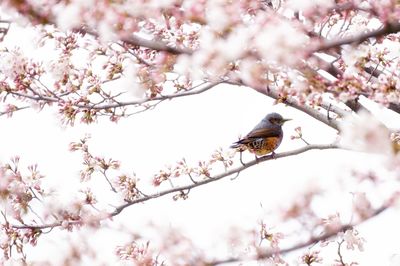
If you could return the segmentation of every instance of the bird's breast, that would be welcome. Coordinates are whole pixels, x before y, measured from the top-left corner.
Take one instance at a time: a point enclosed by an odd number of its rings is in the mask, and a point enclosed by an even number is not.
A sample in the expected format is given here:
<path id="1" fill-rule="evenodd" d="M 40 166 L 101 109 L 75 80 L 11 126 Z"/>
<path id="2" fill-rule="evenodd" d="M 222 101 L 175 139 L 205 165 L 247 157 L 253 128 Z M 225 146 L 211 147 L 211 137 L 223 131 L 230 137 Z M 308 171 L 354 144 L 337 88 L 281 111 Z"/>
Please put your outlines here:
<path id="1" fill-rule="evenodd" d="M 280 145 L 282 138 L 280 137 L 269 137 L 267 138 L 257 138 L 253 140 L 253 141 L 249 143 L 249 147 L 252 152 L 259 156 L 265 155 L 272 152 Z"/>

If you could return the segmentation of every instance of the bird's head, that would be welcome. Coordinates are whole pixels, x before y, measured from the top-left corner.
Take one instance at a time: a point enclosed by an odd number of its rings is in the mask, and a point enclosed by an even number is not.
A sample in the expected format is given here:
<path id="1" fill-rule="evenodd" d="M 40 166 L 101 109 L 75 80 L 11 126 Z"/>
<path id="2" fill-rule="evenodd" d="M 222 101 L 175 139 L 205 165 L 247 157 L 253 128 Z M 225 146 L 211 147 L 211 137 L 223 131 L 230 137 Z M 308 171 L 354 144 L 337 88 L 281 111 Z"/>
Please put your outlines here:
<path id="1" fill-rule="evenodd" d="M 272 124 L 275 125 L 281 126 L 286 122 L 293 119 L 287 119 L 283 118 L 280 114 L 276 113 L 270 113 L 265 117 L 265 121 L 266 120 Z"/>

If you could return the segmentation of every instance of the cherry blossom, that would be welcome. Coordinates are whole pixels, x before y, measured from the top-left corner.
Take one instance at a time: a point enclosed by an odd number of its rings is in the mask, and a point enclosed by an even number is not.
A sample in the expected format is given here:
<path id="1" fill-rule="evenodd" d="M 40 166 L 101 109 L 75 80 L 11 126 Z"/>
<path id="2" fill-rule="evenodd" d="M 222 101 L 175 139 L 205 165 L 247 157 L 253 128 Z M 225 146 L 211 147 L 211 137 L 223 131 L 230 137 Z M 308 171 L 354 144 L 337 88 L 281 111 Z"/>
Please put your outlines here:
<path id="1" fill-rule="evenodd" d="M 363 111 L 365 112 L 360 112 L 358 117 L 350 116 L 347 120 L 342 123 L 342 133 L 341 144 L 345 147 L 352 149 L 361 151 L 378 153 L 389 154 L 391 153 L 391 149 L 390 133 L 388 129 L 378 120 L 367 112 Z"/>
<path id="2" fill-rule="evenodd" d="M 193 97 L 204 102 L 198 113 L 204 116 L 218 114 L 208 112 L 207 91 L 217 91 L 218 86 L 229 88 L 227 94 L 219 100 L 218 113 L 222 113 L 225 121 L 240 121 L 226 111 L 225 105 L 231 101 L 230 93 L 241 87 L 273 101 L 274 107 L 291 110 L 306 118 L 292 127 L 287 145 L 293 148 L 255 158 L 245 152 L 227 149 L 224 142 L 211 149 L 208 156 L 195 159 L 183 156 L 167 158 L 162 168 L 150 159 L 145 175 L 135 171 L 135 164 L 143 163 L 135 150 L 131 150 L 133 161 L 126 162 L 114 154 L 104 154 L 92 145 L 96 142 L 82 132 L 81 139 L 73 140 L 67 148 L 79 161 L 76 177 L 68 177 L 80 186 L 64 200 L 49 185 L 51 179 L 40 162 L 27 162 L 22 154 L 0 161 L 0 184 L 1 214 L 0 247 L 3 252 L 1 264 L 46 265 L 54 261 L 37 261 L 30 255 L 51 238 L 57 243 L 68 243 L 60 258 L 65 265 L 95 262 L 97 250 L 88 241 L 98 233 L 109 230 L 114 237 L 109 239 L 115 262 L 137 265 L 215 265 L 253 261 L 270 265 L 289 265 L 292 261 L 287 254 L 295 254 L 298 264 L 358 265 L 345 251 L 359 252 L 367 258 L 368 232 L 360 234 L 357 226 L 394 207 L 400 194 L 398 172 L 400 163 L 398 118 L 400 94 L 399 58 L 400 6 L 397 0 L 308 1 L 292 0 L 200 0 L 163 0 L 89 1 L 77 0 L 43 1 L 3 0 L 0 4 L 0 114 L 11 119 L 24 112 L 52 112 L 64 128 L 84 125 L 88 127 L 105 121 L 112 126 L 129 121 L 136 131 L 146 132 L 147 126 L 156 123 L 150 119 L 137 126 L 133 116 L 160 110 L 162 105 Z M 255 182 L 249 169 L 257 169 L 268 177 L 263 194 L 272 194 L 275 180 L 283 178 L 273 165 L 290 168 L 284 161 L 294 156 L 301 162 L 308 152 L 317 158 L 313 164 L 300 166 L 311 171 L 324 165 L 325 169 L 313 174 L 318 181 L 294 195 L 282 188 L 282 203 L 268 205 L 261 202 L 262 215 L 235 228 L 229 238 L 238 245 L 226 253 L 226 239 L 219 239 L 217 246 L 205 250 L 180 229 L 165 230 L 164 224 L 149 224 L 138 229 L 133 224 L 141 219 L 138 209 L 162 198 L 179 207 L 190 208 L 202 190 L 227 181 Z M 332 182 L 327 169 L 335 163 L 328 156 L 336 152 L 346 155 L 364 156 L 380 165 L 371 172 L 342 168 Z M 192 121 L 185 109 L 167 118 L 185 125 Z M 206 118 L 192 134 L 208 131 L 226 131 L 210 126 Z M 254 104 L 243 98 L 237 108 L 265 109 L 266 104 Z M 240 199 L 251 197 L 253 192 L 242 188 L 233 196 Z M 157 128 L 157 139 L 164 141 L 164 130 L 175 132 L 177 128 Z M 396 116 L 394 126 L 385 122 L 383 111 Z M 152 213 L 154 220 L 169 209 L 163 206 Z M 160 148 L 145 140 L 151 153 L 156 153 Z M 222 210 L 204 220 L 219 221 Z M 230 195 L 226 186 L 216 193 L 221 197 Z M 315 141 L 312 132 L 329 132 Z M 200 135 L 197 141 L 208 144 L 207 139 Z M 306 120 L 322 123 L 309 127 Z M 200 222 L 197 231 L 209 229 Z M 330 259 L 325 252 L 334 251 L 335 257 Z M 75 240 L 63 242 L 65 235 Z M 110 143 L 119 136 L 110 135 Z M 203 203 L 201 209 L 213 208 Z M 128 217 L 128 208 L 134 215 Z M 292 179 L 297 180 L 297 171 Z"/>

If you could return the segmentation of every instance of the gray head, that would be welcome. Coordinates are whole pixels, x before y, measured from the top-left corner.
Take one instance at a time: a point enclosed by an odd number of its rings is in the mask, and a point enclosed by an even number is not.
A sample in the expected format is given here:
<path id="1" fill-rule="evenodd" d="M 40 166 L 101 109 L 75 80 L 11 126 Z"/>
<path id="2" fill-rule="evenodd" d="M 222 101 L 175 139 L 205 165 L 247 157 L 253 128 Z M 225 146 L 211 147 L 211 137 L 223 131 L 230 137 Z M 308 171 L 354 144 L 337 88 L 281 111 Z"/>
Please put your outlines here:
<path id="1" fill-rule="evenodd" d="M 267 122 L 266 123 L 278 126 L 282 126 L 283 124 L 292 119 L 287 119 L 283 118 L 280 114 L 276 113 L 270 113 L 262 120 L 262 124 L 263 123 Z"/>

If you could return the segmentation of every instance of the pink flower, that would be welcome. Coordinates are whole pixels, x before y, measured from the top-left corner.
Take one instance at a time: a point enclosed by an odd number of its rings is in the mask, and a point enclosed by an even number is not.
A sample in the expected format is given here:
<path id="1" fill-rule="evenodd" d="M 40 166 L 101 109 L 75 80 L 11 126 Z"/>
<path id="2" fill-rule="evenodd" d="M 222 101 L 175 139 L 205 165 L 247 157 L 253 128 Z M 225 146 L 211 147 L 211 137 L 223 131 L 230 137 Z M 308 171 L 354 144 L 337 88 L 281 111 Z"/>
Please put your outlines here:
<path id="1" fill-rule="evenodd" d="M 357 247 L 359 251 L 363 251 L 364 249 L 363 245 L 365 241 L 364 238 L 360 237 L 358 231 L 354 230 L 356 229 L 350 229 L 352 230 L 347 230 L 342 236 L 343 240 L 346 242 L 347 246 L 347 248 L 353 250 Z"/>
<path id="2" fill-rule="evenodd" d="M 353 198 L 353 208 L 362 218 L 366 218 L 370 216 L 372 214 L 373 210 L 370 202 L 366 196 L 366 193 L 362 193 L 356 192 L 358 193 L 354 193 Z"/>
<path id="3" fill-rule="evenodd" d="M 322 219 L 322 222 L 325 227 L 325 231 L 329 233 L 330 232 L 335 232 L 341 228 L 342 224 L 341 219 L 340 221 L 340 216 L 337 212 L 335 215 L 331 215 L 327 217 L 329 218 Z"/>
<path id="4" fill-rule="evenodd" d="M 301 258 L 302 263 L 304 263 L 308 265 L 312 265 L 314 263 L 322 263 L 323 259 L 323 258 L 319 256 L 320 251 L 312 251 L 308 250 Z"/>

